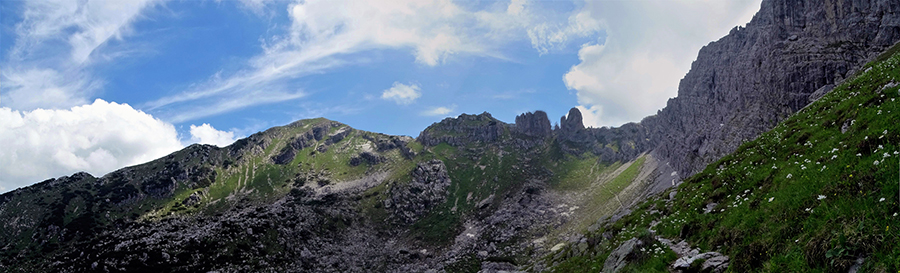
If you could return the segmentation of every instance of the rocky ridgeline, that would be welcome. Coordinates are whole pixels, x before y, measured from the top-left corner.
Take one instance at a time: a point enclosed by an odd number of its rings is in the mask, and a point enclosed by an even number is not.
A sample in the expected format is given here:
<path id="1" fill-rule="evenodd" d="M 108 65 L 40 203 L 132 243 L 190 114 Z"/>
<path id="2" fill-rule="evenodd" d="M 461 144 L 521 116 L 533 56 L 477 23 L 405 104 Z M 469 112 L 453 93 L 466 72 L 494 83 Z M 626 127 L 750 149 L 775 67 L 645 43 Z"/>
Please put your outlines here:
<path id="1" fill-rule="evenodd" d="M 450 185 L 451 181 L 446 168 L 443 162 L 439 160 L 432 160 L 428 162 L 418 163 L 417 167 L 410 173 L 412 180 L 407 184 L 402 184 L 391 187 L 388 193 L 389 198 L 384 200 L 384 207 L 391 209 L 396 217 L 405 224 L 411 224 L 423 216 L 434 207 L 444 202 L 447 197 L 447 189 Z"/>
<path id="2" fill-rule="evenodd" d="M 666 107 L 653 116 L 644 119 L 641 124 L 650 130 L 656 154 L 686 176 L 701 170 L 709 163 L 733 151 L 742 143 L 753 139 L 810 102 L 811 95 L 819 91 L 813 98 L 820 96 L 853 73 L 855 69 L 900 40 L 900 2 L 892 0 L 855 1 L 843 0 L 831 1 L 803 0 L 768 0 L 762 2 L 761 9 L 745 27 L 736 27 L 726 36 L 702 48 L 688 73 L 680 83 L 677 97 L 670 99 Z"/>
<path id="3" fill-rule="evenodd" d="M 435 146 L 441 143 L 445 143 L 457 147 L 476 142 L 490 143 L 499 140 L 506 130 L 506 124 L 492 117 L 490 113 L 485 112 L 478 115 L 463 114 L 455 118 L 446 118 L 440 122 L 432 125 L 421 132 L 417 140 L 423 144 L 429 146 Z"/>
<path id="4" fill-rule="evenodd" d="M 435 146 L 441 143 L 446 143 L 452 146 L 461 147 L 474 143 L 495 143 L 503 145 L 510 145 L 524 151 L 550 142 L 544 140 L 556 139 L 562 150 L 568 154 L 579 155 L 586 153 L 592 153 L 599 156 L 606 163 L 632 160 L 652 146 L 646 128 L 640 124 L 630 123 L 617 128 L 585 128 L 582 115 L 577 108 L 572 108 L 566 116 L 561 117 L 559 126 L 555 129 L 551 128 L 549 118 L 544 111 L 527 112 L 517 116 L 514 124 L 507 124 L 493 118 L 488 112 L 477 115 L 461 115 L 456 118 L 447 118 L 430 126 L 421 133 L 417 140 L 427 146 Z"/>

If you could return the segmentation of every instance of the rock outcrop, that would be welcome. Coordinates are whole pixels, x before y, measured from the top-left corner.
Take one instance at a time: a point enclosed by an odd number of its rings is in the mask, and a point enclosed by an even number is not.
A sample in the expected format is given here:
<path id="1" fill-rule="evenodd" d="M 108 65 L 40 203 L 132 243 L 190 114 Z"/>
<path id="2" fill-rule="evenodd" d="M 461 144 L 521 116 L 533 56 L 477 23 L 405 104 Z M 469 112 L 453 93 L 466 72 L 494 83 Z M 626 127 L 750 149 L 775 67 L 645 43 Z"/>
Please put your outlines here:
<path id="1" fill-rule="evenodd" d="M 478 115 L 471 115 L 463 114 L 455 118 L 447 118 L 438 123 L 433 124 L 421 132 L 417 140 L 427 146 L 435 146 L 443 142 L 453 146 L 462 146 L 468 143 L 482 142 L 486 143 L 498 141 L 506 130 L 506 124 L 492 117 L 490 113 L 485 112 Z"/>
<path id="2" fill-rule="evenodd" d="M 515 120 L 515 125 L 516 131 L 526 135 L 538 137 L 547 137 L 551 135 L 551 124 L 545 111 L 535 111 L 534 113 L 528 112 L 517 116 Z"/>
<path id="3" fill-rule="evenodd" d="M 425 163 L 419 163 L 415 169 L 410 173 L 412 181 L 407 184 L 397 185 L 391 188 L 388 194 L 389 198 L 384 201 L 385 207 L 392 210 L 398 219 L 407 224 L 413 223 L 420 218 L 432 208 L 444 202 L 447 196 L 447 189 L 450 185 L 451 181 L 446 168 L 443 162 L 439 160 L 432 160 Z"/>
<path id="4" fill-rule="evenodd" d="M 672 266 L 677 272 L 705 272 L 720 273 L 725 272 L 728 266 L 729 258 L 721 253 L 715 252 L 706 252 L 691 256 L 687 256 L 677 259 Z M 702 261 L 698 264 L 694 264 L 699 261 Z"/>
<path id="5" fill-rule="evenodd" d="M 604 263 L 604 266 L 601 272 L 606 273 L 614 273 L 619 271 L 624 268 L 629 260 L 633 260 L 636 252 L 638 252 L 638 248 L 644 245 L 643 241 L 633 237 L 632 239 L 628 240 L 614 250 L 612 252 L 607 258 Z"/>
<path id="6" fill-rule="evenodd" d="M 726 36 L 702 48 L 688 73 L 680 82 L 677 97 L 670 99 L 666 107 L 653 116 L 644 119 L 641 124 L 650 129 L 653 142 L 657 143 L 655 153 L 667 161 L 681 174 L 690 175 L 702 169 L 709 163 L 733 151 L 742 143 L 754 138 L 809 103 L 809 99 L 819 88 L 835 85 L 854 73 L 853 69 L 880 53 L 900 39 L 900 2 L 893 0 L 859 1 L 768 0 L 762 2 L 760 10 L 745 27 L 736 27 Z"/>
<path id="7" fill-rule="evenodd" d="M 583 124 L 583 119 L 582 115 L 578 109 L 573 107 L 569 111 L 567 115 L 560 118 L 560 129 L 564 131 L 570 132 L 580 130 L 585 128 Z"/>

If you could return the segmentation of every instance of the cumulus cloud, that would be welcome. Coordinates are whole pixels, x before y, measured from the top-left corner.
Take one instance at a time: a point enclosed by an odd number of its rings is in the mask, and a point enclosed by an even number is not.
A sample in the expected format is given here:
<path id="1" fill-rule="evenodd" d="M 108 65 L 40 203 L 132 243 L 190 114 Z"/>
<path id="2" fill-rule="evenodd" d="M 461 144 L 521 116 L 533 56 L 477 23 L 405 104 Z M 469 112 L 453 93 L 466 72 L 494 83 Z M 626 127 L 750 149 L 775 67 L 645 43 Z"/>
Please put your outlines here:
<path id="1" fill-rule="evenodd" d="M 575 65 L 564 75 L 563 80 L 568 89 L 575 90 L 582 109 L 595 123 L 586 125 L 598 126 L 607 125 L 618 126 L 627 122 L 638 121 L 664 107 L 667 99 L 676 96 L 679 81 L 689 69 L 691 63 L 702 46 L 725 35 L 733 27 L 747 23 L 758 9 L 760 0 L 745 1 L 671 1 L 659 2 L 629 1 L 588 1 L 576 17 L 583 14 L 582 22 L 597 22 L 608 35 L 603 43 L 595 42 L 584 44 L 578 52 L 580 63 Z M 591 26 L 595 23 L 585 24 Z"/>
<path id="2" fill-rule="evenodd" d="M 0 143 L 5 143 L 0 151 L 0 186 L 8 190 L 31 184 L 48 178 L 68 175 L 80 171 L 86 171 L 98 177 L 121 167 L 142 163 L 158 158 L 182 148 L 175 128 L 170 124 L 155 118 L 126 104 L 119 104 L 98 99 L 91 104 L 60 110 L 51 110 L 39 109 L 31 111 L 19 111 L 4 107 L 0 109 Z"/>
<path id="3" fill-rule="evenodd" d="M 196 143 L 214 145 L 220 147 L 224 147 L 233 143 L 236 140 L 234 131 L 221 131 L 216 129 L 209 124 L 205 123 L 199 126 L 191 125 L 190 129 L 191 140 Z"/>
<path id="4" fill-rule="evenodd" d="M 394 101 L 396 103 L 400 105 L 406 105 L 410 104 L 414 101 L 421 96 L 420 87 L 416 84 L 412 84 L 408 85 L 397 82 L 394 82 L 391 88 L 384 90 L 381 96 L 382 99 Z"/>
<path id="5" fill-rule="evenodd" d="M 452 106 L 447 106 L 435 107 L 422 112 L 422 115 L 427 116 L 445 116 L 449 114 L 455 110 L 456 106 L 457 105 L 450 105 Z"/>
<path id="6" fill-rule="evenodd" d="M 40 108 L 66 108 L 87 103 L 89 98 L 102 86 L 104 80 L 95 78 L 89 69 L 95 58 L 103 50 L 103 45 L 112 40 L 121 40 L 132 32 L 130 25 L 140 17 L 141 13 L 162 0 L 111 1 L 107 0 L 89 0 L 81 1 L 59 0 L 23 1 L 22 16 L 23 20 L 14 26 L 14 41 L 6 56 L 0 78 L 4 83 L 0 88 L 0 97 L 6 107 L 19 110 L 30 110 Z M 119 56 L 122 54 L 110 54 L 105 57 Z"/>

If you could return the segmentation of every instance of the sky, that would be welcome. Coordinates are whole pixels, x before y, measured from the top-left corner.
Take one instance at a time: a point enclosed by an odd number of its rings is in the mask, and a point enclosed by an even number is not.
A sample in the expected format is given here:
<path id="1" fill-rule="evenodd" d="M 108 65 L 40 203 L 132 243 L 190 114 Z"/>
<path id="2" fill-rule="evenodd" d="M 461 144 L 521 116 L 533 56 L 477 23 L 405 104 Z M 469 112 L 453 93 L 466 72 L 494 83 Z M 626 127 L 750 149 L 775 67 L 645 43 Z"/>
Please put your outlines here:
<path id="1" fill-rule="evenodd" d="M 0 1 L 0 193 L 83 170 L 97 177 L 119 168 L 147 162 L 196 143 L 224 146 L 253 133 L 306 118 L 324 117 L 363 130 L 414 137 L 432 123 L 464 113 L 475 114 L 486 112 L 503 121 L 512 123 L 517 114 L 543 109 L 554 123 L 573 106 L 582 110 L 586 127 L 617 126 L 655 114 L 676 93 L 679 80 L 687 73 L 700 48 L 750 21 L 761 0 L 530 1 L 372 0 L 81 0 Z"/>

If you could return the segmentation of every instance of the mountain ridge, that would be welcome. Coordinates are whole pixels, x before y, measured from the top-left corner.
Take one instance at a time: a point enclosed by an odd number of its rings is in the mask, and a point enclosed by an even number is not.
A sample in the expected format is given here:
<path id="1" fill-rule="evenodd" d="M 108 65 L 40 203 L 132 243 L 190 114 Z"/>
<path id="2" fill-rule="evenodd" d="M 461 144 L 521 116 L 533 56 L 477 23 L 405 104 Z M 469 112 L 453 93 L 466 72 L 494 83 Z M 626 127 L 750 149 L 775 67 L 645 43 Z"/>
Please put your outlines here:
<path id="1" fill-rule="evenodd" d="M 117 170 L 98 178 L 82 172 L 0 194 L 0 268 L 14 272 L 153 271 L 298 271 L 302 272 L 399 271 L 495 272 L 502 270 L 561 270 L 579 259 L 599 259 L 614 249 L 610 225 L 634 228 L 614 235 L 625 239 L 647 220 L 648 206 L 664 202 L 684 204 L 686 209 L 702 209 L 692 198 L 721 198 L 704 194 L 723 183 L 706 164 L 727 155 L 790 117 L 816 97 L 834 100 L 829 88 L 861 73 L 858 66 L 900 39 L 900 4 L 890 1 L 835 1 L 819 5 L 817 1 L 765 0 L 752 22 L 703 48 L 679 87 L 679 94 L 654 116 L 615 128 L 585 128 L 579 111 L 574 107 L 553 129 L 545 111 L 520 114 L 511 125 L 486 113 L 448 118 L 427 127 L 415 138 L 362 131 L 324 118 L 297 121 L 248 136 L 225 148 L 197 144 L 150 162 Z M 665 230 L 664 235 L 682 237 L 709 250 L 713 244 L 697 230 L 710 220 L 699 215 L 685 231 Z M 727 254 L 740 263 L 731 270 L 744 271 L 753 260 L 740 260 L 734 253 L 759 254 L 760 248 L 742 248 Z M 690 177 L 667 202 L 657 195 Z M 661 244 L 641 235 L 640 242 Z M 848 267 L 847 256 L 836 261 Z M 822 266 L 813 259 L 808 266 Z M 702 176 L 690 176 L 705 168 Z M 546 256 L 545 263 L 532 260 Z"/>

